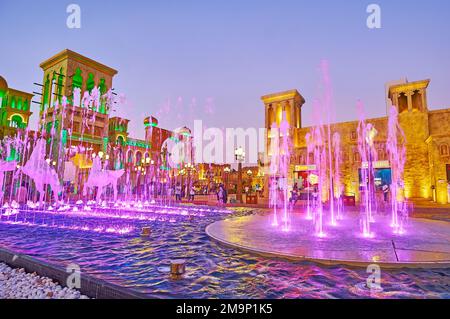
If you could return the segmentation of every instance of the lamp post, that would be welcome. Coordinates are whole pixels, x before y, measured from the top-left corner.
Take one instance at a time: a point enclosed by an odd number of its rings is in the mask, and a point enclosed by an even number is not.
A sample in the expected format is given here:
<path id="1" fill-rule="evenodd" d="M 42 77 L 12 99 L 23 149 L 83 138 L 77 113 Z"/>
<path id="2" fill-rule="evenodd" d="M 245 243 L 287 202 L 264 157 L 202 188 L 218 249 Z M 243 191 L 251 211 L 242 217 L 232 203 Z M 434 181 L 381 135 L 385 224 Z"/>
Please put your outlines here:
<path id="1" fill-rule="evenodd" d="M 185 197 L 189 198 L 190 191 L 191 187 L 191 171 L 195 170 L 194 164 L 188 163 L 186 164 L 185 165 L 185 169 L 187 172 L 187 184 Z"/>
<path id="2" fill-rule="evenodd" d="M 229 176 L 229 174 L 231 171 L 230 167 L 226 166 L 228 167 L 225 167 L 223 171 L 224 171 L 225 177 L 225 189 L 227 192 L 228 193 Z"/>
<path id="3" fill-rule="evenodd" d="M 148 200 L 150 196 L 149 191 L 150 182 L 149 184 L 149 178 L 151 178 L 149 171 L 150 164 L 151 160 L 149 156 L 146 156 L 142 161 L 144 168 L 144 195 L 147 200 Z"/>
<path id="4" fill-rule="evenodd" d="M 253 174 L 252 170 L 248 169 L 250 170 L 246 170 L 248 171 L 246 172 L 249 180 L 249 190 L 251 193 L 252 187 L 252 174 Z"/>
<path id="5" fill-rule="evenodd" d="M 238 163 L 238 181 L 236 199 L 241 203 L 243 203 L 242 198 L 242 163 L 245 159 L 245 152 L 242 147 L 240 147 L 235 150 L 235 158 Z"/>

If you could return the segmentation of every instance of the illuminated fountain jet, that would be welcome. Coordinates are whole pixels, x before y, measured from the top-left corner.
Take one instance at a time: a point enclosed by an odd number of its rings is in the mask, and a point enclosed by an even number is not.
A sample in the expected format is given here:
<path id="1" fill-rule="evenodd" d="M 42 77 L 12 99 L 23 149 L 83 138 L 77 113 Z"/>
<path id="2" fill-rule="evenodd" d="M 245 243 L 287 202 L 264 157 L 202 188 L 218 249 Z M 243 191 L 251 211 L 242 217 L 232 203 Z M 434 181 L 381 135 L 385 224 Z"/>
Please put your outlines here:
<path id="1" fill-rule="evenodd" d="M 46 150 L 46 141 L 43 139 L 39 139 L 37 142 L 29 159 L 24 166 L 18 168 L 18 172 L 21 172 L 30 177 L 35 183 L 36 189 L 39 193 L 39 198 L 38 202 L 41 203 L 43 196 L 45 192 L 45 185 L 50 185 L 51 189 L 52 189 L 55 202 L 59 201 L 58 200 L 58 195 L 62 190 L 58 175 L 54 169 L 49 162 L 45 160 Z"/>
<path id="2" fill-rule="evenodd" d="M 88 179 L 84 186 L 84 190 L 83 195 L 86 196 L 88 188 L 98 187 L 96 198 L 96 202 L 99 203 L 100 201 L 100 197 L 105 186 L 112 185 L 114 193 L 114 201 L 117 201 L 117 182 L 120 177 L 124 174 L 124 169 L 116 170 L 108 170 L 102 169 L 101 159 L 98 157 L 93 158 L 93 165 L 90 171 Z"/>
<path id="3" fill-rule="evenodd" d="M 17 165 L 17 162 L 15 161 L 8 161 L 10 162 L 0 160 L 0 198 L 3 198 L 3 189 L 4 173 L 10 171 L 14 171 Z"/>
<path id="4" fill-rule="evenodd" d="M 289 231 L 291 226 L 290 213 L 288 209 L 289 196 L 288 193 L 288 177 L 291 143 L 289 133 L 289 125 L 286 119 L 286 113 L 283 111 L 281 124 L 278 129 L 276 123 L 272 123 L 271 148 L 272 152 L 270 170 L 273 178 L 270 184 L 270 202 L 274 210 L 272 225 L 277 226 L 278 224 L 277 207 L 282 206 L 282 231 Z"/>
<path id="5" fill-rule="evenodd" d="M 374 172 L 373 163 L 377 161 L 377 155 L 374 140 L 378 133 L 375 127 L 370 123 L 366 123 L 363 112 L 363 107 L 361 102 L 359 102 L 358 107 L 360 115 L 360 119 L 358 125 L 358 150 L 362 161 L 366 165 L 361 170 L 361 176 L 363 193 L 362 204 L 361 208 L 365 208 L 361 215 L 361 223 L 363 235 L 365 237 L 373 237 L 374 235 L 371 231 L 371 225 L 374 221 L 374 213 L 376 213 L 374 180 Z"/>
<path id="6" fill-rule="evenodd" d="M 388 124 L 388 138 L 386 143 L 386 147 L 388 152 L 392 170 L 391 198 L 392 210 L 391 227 L 394 227 L 394 232 L 400 234 L 404 232 L 403 225 L 403 221 L 407 216 L 407 211 L 405 206 L 403 190 L 404 182 L 403 180 L 404 168 L 406 160 L 406 151 L 405 146 L 406 142 L 406 138 L 403 130 L 399 124 L 398 119 L 398 113 L 396 108 L 393 105 L 390 110 Z M 400 217 L 399 213 L 403 213 Z"/>

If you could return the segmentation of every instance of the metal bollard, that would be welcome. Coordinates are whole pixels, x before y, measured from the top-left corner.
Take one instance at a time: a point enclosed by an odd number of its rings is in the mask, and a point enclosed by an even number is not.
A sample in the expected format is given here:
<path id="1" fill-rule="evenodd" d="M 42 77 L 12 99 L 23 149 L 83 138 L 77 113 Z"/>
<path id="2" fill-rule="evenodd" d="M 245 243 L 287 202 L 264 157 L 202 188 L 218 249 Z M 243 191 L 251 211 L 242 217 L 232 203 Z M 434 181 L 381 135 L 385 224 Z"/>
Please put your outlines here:
<path id="1" fill-rule="evenodd" d="M 170 271 L 172 275 L 177 276 L 184 274 L 186 270 L 186 268 L 185 264 L 186 264 L 185 260 L 181 259 L 176 259 L 178 260 L 172 260 L 171 263 Z"/>

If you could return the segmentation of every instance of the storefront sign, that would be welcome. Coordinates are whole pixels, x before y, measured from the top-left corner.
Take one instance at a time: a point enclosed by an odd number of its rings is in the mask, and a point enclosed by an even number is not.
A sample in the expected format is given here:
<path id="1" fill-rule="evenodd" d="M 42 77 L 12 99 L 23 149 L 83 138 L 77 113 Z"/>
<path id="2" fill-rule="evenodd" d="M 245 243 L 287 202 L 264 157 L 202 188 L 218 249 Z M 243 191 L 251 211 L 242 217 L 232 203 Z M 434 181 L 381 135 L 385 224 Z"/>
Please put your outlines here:
<path id="1" fill-rule="evenodd" d="M 372 162 L 373 169 L 374 168 L 390 168 L 390 164 L 389 161 L 385 160 L 383 161 L 376 161 Z M 368 168 L 368 162 L 362 162 L 362 168 Z"/>
<path id="2" fill-rule="evenodd" d="M 307 171 L 315 171 L 316 169 L 316 165 L 295 165 L 294 171 L 296 172 Z"/>

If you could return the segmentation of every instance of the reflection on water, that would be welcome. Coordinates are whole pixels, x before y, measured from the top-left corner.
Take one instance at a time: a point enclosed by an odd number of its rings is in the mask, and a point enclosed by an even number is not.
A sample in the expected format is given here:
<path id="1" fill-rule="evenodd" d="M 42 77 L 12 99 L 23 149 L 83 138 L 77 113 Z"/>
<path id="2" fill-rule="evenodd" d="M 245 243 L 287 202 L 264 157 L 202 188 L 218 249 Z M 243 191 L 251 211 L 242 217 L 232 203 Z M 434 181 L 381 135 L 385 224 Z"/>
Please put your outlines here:
<path id="1" fill-rule="evenodd" d="M 205 227 L 212 222 L 230 216 L 223 214 L 215 213 L 209 216 L 190 218 L 178 215 L 175 222 L 169 222 L 156 219 L 152 221 L 132 221 L 135 231 L 126 235 L 74 231 L 70 229 L 60 229 L 0 224 L 1 245 L 43 260 L 47 260 L 63 266 L 69 263 L 76 263 L 81 266 L 81 270 L 102 279 L 146 293 L 163 297 L 208 298 L 364 298 L 368 297 L 383 298 L 450 298 L 450 269 L 414 270 L 382 270 L 382 292 L 371 294 L 364 286 L 367 276 L 365 269 L 355 269 L 337 266 L 327 267 L 305 262 L 291 262 L 254 256 L 222 246 L 211 240 L 204 232 Z M 184 258 L 187 262 L 187 273 L 180 279 L 171 279 L 169 273 L 170 259 Z M 139 231 L 144 226 L 150 226 L 152 230 L 150 238 L 139 238 Z M 125 221 L 124 225 L 129 225 L 131 221 Z M 237 211 L 237 215 L 246 213 Z"/>

